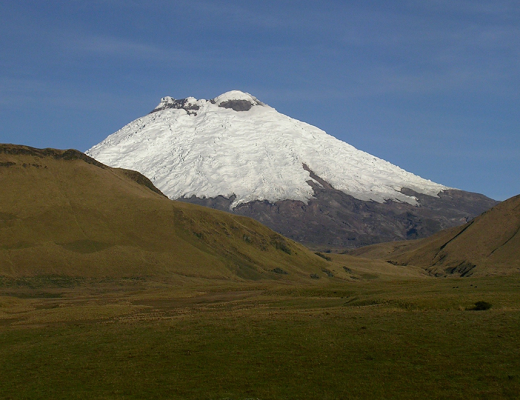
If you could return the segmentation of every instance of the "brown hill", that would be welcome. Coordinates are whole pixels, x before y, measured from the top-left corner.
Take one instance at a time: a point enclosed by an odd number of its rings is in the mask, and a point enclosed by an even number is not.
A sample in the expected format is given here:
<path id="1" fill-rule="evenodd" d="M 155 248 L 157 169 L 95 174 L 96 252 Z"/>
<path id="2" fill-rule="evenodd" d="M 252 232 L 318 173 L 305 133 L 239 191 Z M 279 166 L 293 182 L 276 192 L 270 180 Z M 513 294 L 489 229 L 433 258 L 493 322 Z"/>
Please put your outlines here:
<path id="1" fill-rule="evenodd" d="M 520 272 L 520 195 L 503 202 L 471 221 L 462 226 L 442 231 L 428 238 L 407 242 L 396 242 L 364 247 L 350 252 L 349 254 L 375 259 L 383 259 L 395 265 L 413 265 L 425 268 L 432 274 L 438 276 L 457 274 L 461 276 L 505 274 Z"/>
<path id="2" fill-rule="evenodd" d="M 322 270 L 326 262 L 302 246 L 283 237 L 251 219 L 190 204 L 171 201 L 156 189 L 147 178 L 136 172 L 110 168 L 75 150 L 38 149 L 15 145 L 0 145 L 0 276 L 14 277 L 42 275 L 57 275 L 99 277 L 145 276 L 244 279 L 309 279 L 311 273 L 326 277 Z"/>

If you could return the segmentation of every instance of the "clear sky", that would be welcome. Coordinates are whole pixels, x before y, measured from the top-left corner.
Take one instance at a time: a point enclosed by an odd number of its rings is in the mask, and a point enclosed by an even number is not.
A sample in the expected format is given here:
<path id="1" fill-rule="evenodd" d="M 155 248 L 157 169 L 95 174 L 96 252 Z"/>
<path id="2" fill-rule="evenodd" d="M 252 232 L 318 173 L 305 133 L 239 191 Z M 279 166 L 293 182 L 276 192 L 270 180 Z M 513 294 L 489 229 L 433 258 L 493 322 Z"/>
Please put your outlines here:
<path id="1" fill-rule="evenodd" d="M 234 89 L 249 92 L 278 111 L 316 126 L 354 146 L 436 182 L 502 200 L 520 193 L 520 2 L 516 0 L 344 0 L 340 1 L 130 0 L 4 0 L 0 4 L 0 142 L 45 147 L 87 149 L 131 121 L 151 111 L 163 96 L 209 98 Z"/>

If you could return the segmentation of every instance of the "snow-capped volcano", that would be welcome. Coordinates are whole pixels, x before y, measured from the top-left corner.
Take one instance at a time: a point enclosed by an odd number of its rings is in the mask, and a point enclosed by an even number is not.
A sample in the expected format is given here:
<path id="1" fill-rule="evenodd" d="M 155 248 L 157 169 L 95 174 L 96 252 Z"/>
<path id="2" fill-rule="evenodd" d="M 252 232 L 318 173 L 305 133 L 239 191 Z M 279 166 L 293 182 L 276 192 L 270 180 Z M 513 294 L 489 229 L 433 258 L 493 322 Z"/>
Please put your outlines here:
<path id="1" fill-rule="evenodd" d="M 444 228 L 461 224 L 497 204 L 484 196 L 452 189 L 419 177 L 337 139 L 318 128 L 284 115 L 247 93 L 232 90 L 211 100 L 201 100 L 191 97 L 179 100 L 165 96 L 152 112 L 130 123 L 87 151 L 88 155 L 110 166 L 136 170 L 145 175 L 168 197 L 229 211 L 254 218 L 286 236 L 317 248 L 350 248 L 385 241 L 424 237 Z"/>
<path id="2" fill-rule="evenodd" d="M 149 178 L 164 194 L 173 199 L 195 197 L 212 198 L 217 196 L 234 197 L 231 208 L 257 200 L 273 203 L 280 200 L 299 200 L 307 203 L 314 195 L 312 183 L 322 186 L 314 174 L 335 188 L 360 200 L 372 200 L 380 203 L 390 199 L 413 204 L 417 202 L 416 197 L 400 192 L 404 187 L 419 193 L 435 196 L 447 187 L 421 178 L 390 163 L 359 150 L 315 127 L 282 114 L 249 94 L 238 91 L 230 91 L 210 100 L 198 100 L 192 97 L 180 100 L 165 96 L 151 113 L 132 122 L 87 151 L 88 155 L 111 166 L 137 170 Z"/>

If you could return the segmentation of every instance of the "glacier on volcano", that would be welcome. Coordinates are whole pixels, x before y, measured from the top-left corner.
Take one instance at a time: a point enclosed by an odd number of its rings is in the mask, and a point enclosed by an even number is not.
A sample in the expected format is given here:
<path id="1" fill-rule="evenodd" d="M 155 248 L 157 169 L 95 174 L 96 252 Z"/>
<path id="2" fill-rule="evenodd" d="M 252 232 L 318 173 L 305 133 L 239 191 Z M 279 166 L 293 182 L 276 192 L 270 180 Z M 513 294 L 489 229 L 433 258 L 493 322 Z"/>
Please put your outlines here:
<path id="1" fill-rule="evenodd" d="M 310 183 L 321 186 L 324 180 L 333 187 L 360 200 L 384 203 L 387 199 L 417 205 L 415 196 L 402 193 L 403 188 L 411 189 L 415 192 L 435 196 L 440 192 L 449 188 L 408 172 L 386 161 L 359 150 L 316 127 L 284 115 L 247 93 L 234 90 L 210 100 L 189 98 L 178 100 L 165 96 L 152 112 L 131 122 L 88 150 L 86 154 L 109 166 L 137 170 L 146 176 L 166 195 L 172 199 L 195 197 L 201 198 L 234 197 L 231 208 L 256 200 L 274 202 L 281 200 L 298 200 L 306 202 L 313 197 L 314 191 Z"/>

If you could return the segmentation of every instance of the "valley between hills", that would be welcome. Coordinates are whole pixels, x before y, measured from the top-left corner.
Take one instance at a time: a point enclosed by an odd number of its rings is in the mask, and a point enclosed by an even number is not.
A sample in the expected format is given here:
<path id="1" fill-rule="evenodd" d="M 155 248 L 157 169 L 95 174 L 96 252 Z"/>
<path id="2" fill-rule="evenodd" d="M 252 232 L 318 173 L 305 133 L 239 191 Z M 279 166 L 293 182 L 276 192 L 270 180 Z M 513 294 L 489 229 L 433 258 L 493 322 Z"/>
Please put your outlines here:
<path id="1" fill-rule="evenodd" d="M 76 399 L 397 399 L 438 398 L 515 399 L 520 392 L 520 204 L 518 196 L 503 202 L 469 222 L 416 241 L 384 243 L 334 254 L 315 252 L 247 217 L 168 199 L 145 176 L 133 171 L 111 168 L 75 150 L 36 149 L 26 146 L 0 145 L 0 397 L 7 399 L 37 398 Z"/>

